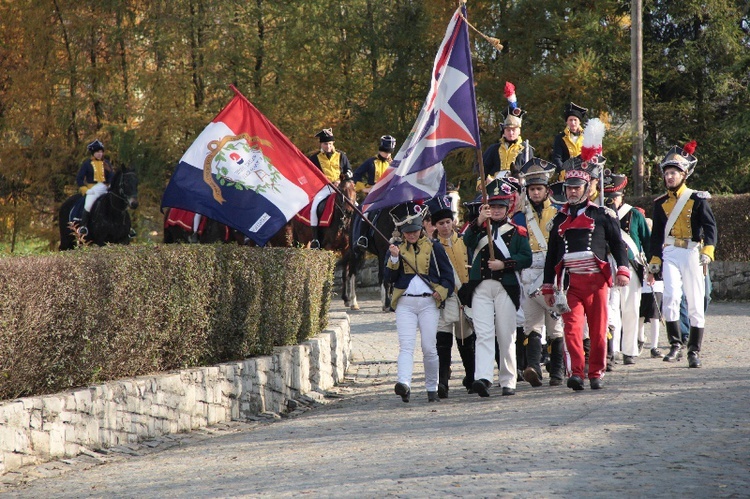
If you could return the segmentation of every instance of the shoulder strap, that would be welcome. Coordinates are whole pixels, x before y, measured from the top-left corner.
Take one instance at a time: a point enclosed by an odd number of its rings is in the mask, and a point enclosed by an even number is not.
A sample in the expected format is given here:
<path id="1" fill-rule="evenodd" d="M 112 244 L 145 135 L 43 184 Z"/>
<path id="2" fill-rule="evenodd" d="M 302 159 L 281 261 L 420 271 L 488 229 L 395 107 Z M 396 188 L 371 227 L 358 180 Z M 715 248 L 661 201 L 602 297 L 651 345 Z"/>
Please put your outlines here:
<path id="1" fill-rule="evenodd" d="M 694 191 L 686 187 L 685 189 L 678 199 L 674 207 L 669 216 L 665 226 L 664 237 L 664 241 L 668 237 L 670 232 L 677 220 L 684 207 Z"/>
<path id="2" fill-rule="evenodd" d="M 532 209 L 529 203 L 526 208 L 526 212 L 527 226 L 531 231 L 534 235 L 541 250 L 546 251 L 547 249 L 547 243 L 534 213 L 533 208 Z"/>

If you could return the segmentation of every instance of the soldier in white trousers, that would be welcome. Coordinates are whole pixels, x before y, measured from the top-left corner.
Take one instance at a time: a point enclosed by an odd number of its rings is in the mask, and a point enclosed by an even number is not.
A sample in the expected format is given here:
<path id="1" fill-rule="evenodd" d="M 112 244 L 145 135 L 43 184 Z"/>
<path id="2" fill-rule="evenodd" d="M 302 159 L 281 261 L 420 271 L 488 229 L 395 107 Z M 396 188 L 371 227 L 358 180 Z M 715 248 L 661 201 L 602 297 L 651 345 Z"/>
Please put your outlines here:
<path id="1" fill-rule="evenodd" d="M 425 384 L 429 402 L 439 402 L 437 391 L 439 362 L 436 346 L 436 338 L 439 316 L 439 306 L 448 296 L 454 288 L 454 273 L 449 259 L 440 242 L 434 242 L 423 233 L 422 226 L 423 219 L 421 206 L 408 202 L 394 208 L 390 213 L 403 237 L 401 245 L 391 244 L 387 258 L 384 279 L 395 284 L 391 305 L 396 311 L 396 323 L 399 341 L 398 370 L 398 381 L 394 387 L 395 393 L 401 397 L 403 402 L 410 402 L 410 396 L 417 328 L 420 332 L 425 374 Z"/>
<path id="2" fill-rule="evenodd" d="M 550 202 L 548 183 L 550 178 L 555 172 L 555 165 L 539 158 L 533 158 L 522 167 L 521 177 L 525 184 L 527 200 L 523 209 L 532 255 L 532 265 L 521 272 L 523 295 L 521 302 L 521 307 L 524 313 L 524 328 L 527 365 L 523 372 L 523 379 L 535 387 L 542 386 L 542 371 L 540 361 L 542 355 L 543 341 L 544 335 L 550 347 L 550 386 L 562 386 L 565 371 L 563 362 L 564 356 L 563 323 L 560 315 L 553 312 L 546 304 L 541 292 L 549 235 L 549 227 L 558 210 Z"/>
<path id="3" fill-rule="evenodd" d="M 687 301 L 690 326 L 688 341 L 688 364 L 692 369 L 701 367 L 700 353 L 705 325 L 705 275 L 708 266 L 713 260 L 717 237 L 716 222 L 708 201 L 710 194 L 703 191 L 695 191 L 686 187 L 686 179 L 694 170 L 697 160 L 693 154 L 696 145 L 694 141 L 683 147 L 673 146 L 660 165 L 667 190 L 666 194 L 659 197 L 654 202 L 651 248 L 652 255 L 649 267 L 649 283 L 654 281 L 654 275 L 661 271 L 664 279 L 663 310 L 671 351 L 662 359 L 668 363 L 680 359 L 683 347 L 679 324 L 680 303 L 684 292 Z"/>
<path id="4" fill-rule="evenodd" d="M 635 365 L 635 359 L 639 354 L 638 342 L 641 289 L 648 258 L 644 252 L 650 252 L 650 233 L 644 214 L 623 201 L 624 190 L 627 184 L 627 176 L 620 174 L 615 174 L 607 171 L 604 176 L 604 184 L 605 204 L 615 212 L 620 225 L 622 239 L 627 244 L 629 267 L 631 278 L 627 286 L 610 288 L 609 305 L 609 326 L 612 333 L 612 359 L 617 352 L 622 352 L 624 365 Z"/>

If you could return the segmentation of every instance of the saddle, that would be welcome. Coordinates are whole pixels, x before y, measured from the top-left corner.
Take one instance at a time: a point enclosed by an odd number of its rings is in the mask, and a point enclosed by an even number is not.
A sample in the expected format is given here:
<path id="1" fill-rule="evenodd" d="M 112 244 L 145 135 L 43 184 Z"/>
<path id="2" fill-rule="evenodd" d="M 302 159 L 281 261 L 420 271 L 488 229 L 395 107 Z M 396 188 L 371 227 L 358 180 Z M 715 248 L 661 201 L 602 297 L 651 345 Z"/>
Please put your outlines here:
<path id="1" fill-rule="evenodd" d="M 336 196 L 335 194 L 330 194 L 324 203 L 319 203 L 317 208 L 318 220 L 319 218 L 318 227 L 326 227 L 330 226 L 335 208 Z M 311 202 L 294 217 L 299 221 L 300 221 L 306 225 L 310 225 Z"/>
<path id="2" fill-rule="evenodd" d="M 75 202 L 71 209 L 69 213 L 69 217 L 68 222 L 81 222 L 83 213 L 85 201 L 85 195 Z"/>

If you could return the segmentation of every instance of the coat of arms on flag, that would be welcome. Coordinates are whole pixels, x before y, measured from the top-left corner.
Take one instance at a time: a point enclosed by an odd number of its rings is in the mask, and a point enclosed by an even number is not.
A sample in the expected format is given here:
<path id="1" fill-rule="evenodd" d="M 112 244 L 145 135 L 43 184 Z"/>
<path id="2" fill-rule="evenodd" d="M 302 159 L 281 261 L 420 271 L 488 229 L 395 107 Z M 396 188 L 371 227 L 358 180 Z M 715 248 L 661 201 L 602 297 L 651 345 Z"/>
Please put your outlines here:
<path id="1" fill-rule="evenodd" d="M 240 231 L 259 245 L 263 245 L 303 208 L 329 183 L 320 170 L 271 123 L 236 89 L 232 87 L 236 94 L 232 100 L 203 131 L 183 155 L 163 195 L 162 207 L 180 208 L 204 215 Z"/>

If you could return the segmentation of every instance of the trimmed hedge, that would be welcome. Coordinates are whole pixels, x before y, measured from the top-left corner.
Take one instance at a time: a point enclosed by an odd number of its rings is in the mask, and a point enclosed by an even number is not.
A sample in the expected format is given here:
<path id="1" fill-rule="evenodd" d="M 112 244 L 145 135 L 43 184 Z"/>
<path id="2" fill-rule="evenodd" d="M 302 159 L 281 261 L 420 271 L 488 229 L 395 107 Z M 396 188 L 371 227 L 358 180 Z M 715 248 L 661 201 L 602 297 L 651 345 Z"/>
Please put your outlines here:
<path id="1" fill-rule="evenodd" d="M 253 248 L 230 245 L 165 245 L 159 246 L 125 246 L 88 249 L 46 256 L 0 258 L 0 399 L 56 392 L 113 379 L 242 359 L 250 356 L 270 354 L 274 346 L 296 344 L 314 336 L 326 327 L 336 256 L 328 252 L 279 248 Z"/>
<path id="2" fill-rule="evenodd" d="M 750 261 L 750 215 L 750 194 L 743 194 L 739 195 L 723 195 L 713 196 L 709 202 L 717 222 L 718 238 L 715 255 L 717 261 L 745 262 Z M 648 217 L 652 216 L 654 199 L 659 196 L 632 197 L 625 197 L 629 204 L 643 208 L 646 212 Z"/>

